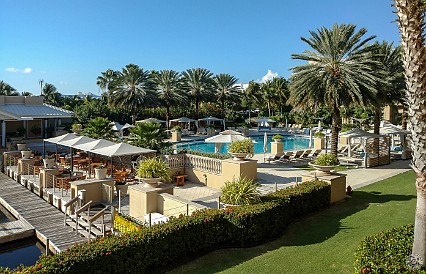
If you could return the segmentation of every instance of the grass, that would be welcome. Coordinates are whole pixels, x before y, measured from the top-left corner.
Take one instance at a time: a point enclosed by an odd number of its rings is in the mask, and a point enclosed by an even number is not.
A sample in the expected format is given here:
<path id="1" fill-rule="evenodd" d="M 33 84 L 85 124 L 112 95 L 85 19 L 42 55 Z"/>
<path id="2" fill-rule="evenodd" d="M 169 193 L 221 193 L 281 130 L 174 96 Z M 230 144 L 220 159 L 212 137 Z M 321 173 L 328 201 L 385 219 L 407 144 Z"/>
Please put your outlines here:
<path id="1" fill-rule="evenodd" d="M 279 239 L 267 243 L 256 247 L 244 249 L 240 248 L 218 250 L 203 256 L 187 264 L 174 269 L 171 273 L 354 273 L 354 253 L 358 243 L 367 236 L 395 227 L 414 222 L 415 202 L 416 204 L 415 194 L 414 173 L 410 171 L 359 189 L 353 192 L 352 197 L 344 202 L 336 204 L 319 213 L 310 216 L 291 225 Z"/>

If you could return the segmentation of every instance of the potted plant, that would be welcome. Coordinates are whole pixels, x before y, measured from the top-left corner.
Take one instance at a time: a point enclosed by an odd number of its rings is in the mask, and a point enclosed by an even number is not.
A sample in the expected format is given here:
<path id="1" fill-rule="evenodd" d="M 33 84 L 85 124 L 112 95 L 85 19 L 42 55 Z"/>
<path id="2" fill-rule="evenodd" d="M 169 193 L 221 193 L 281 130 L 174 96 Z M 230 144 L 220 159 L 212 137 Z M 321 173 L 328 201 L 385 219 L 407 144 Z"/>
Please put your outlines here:
<path id="1" fill-rule="evenodd" d="M 339 161 L 337 157 L 333 154 L 322 154 L 314 161 L 309 163 L 309 165 L 315 168 L 316 170 L 327 173 L 331 173 L 331 172 L 335 167 L 339 165 Z"/>
<path id="2" fill-rule="evenodd" d="M 163 160 L 157 157 L 148 158 L 139 162 L 137 169 L 137 176 L 144 182 L 144 186 L 149 187 L 155 187 L 159 185 L 160 181 L 166 181 L 166 182 L 170 181 L 169 169 L 166 164 Z"/>
<path id="3" fill-rule="evenodd" d="M 174 127 L 173 127 L 172 131 L 178 132 L 182 132 L 182 127 L 178 125 Z"/>
<path id="4" fill-rule="evenodd" d="M 107 172 L 107 167 L 104 165 L 100 165 L 96 167 L 95 168 L 95 178 L 97 179 L 101 179 L 101 180 L 106 178 Z"/>
<path id="5" fill-rule="evenodd" d="M 258 185 L 254 183 L 251 179 L 241 178 L 236 179 L 235 178 L 231 181 L 226 181 L 224 186 L 221 189 L 222 193 L 220 198 L 223 203 L 230 205 L 248 205 L 258 203 L 260 200 L 260 194 L 257 189 Z"/>
<path id="6" fill-rule="evenodd" d="M 239 161 L 241 161 L 245 159 L 248 155 L 252 156 L 254 153 L 254 148 L 253 143 L 251 139 L 247 138 L 247 139 L 231 142 L 228 147 L 228 150 L 234 160 Z"/>
<path id="7" fill-rule="evenodd" d="M 280 142 L 283 138 L 284 137 L 278 134 L 276 135 L 275 135 L 271 138 L 276 142 Z"/>
<path id="8" fill-rule="evenodd" d="M 71 130 L 76 134 L 80 134 L 83 129 L 81 124 L 77 123 L 76 123 L 72 125 Z"/>
<path id="9" fill-rule="evenodd" d="M 319 132 L 315 132 L 314 135 L 315 138 L 324 138 L 325 136 L 325 134 L 321 131 L 317 131 Z"/>

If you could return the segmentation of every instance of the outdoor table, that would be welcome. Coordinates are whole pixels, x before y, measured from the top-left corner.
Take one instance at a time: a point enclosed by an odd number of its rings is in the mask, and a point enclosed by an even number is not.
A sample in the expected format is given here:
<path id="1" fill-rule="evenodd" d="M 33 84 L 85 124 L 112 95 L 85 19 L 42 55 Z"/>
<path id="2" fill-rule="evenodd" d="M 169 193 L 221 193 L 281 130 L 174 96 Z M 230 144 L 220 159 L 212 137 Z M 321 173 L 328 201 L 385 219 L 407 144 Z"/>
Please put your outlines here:
<path id="1" fill-rule="evenodd" d="M 176 186 L 184 186 L 184 184 L 185 178 L 189 175 L 175 175 L 174 177 L 176 181 Z"/>

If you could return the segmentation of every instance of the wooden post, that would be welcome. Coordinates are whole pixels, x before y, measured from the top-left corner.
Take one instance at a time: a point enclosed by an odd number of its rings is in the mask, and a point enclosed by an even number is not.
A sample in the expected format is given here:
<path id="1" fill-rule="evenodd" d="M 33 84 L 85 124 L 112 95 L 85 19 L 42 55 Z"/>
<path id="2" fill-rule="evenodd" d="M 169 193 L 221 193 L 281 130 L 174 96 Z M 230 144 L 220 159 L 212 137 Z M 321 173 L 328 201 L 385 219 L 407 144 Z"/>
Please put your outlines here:
<path id="1" fill-rule="evenodd" d="M 50 247 L 49 248 L 50 244 L 50 241 L 47 237 L 46 242 L 46 247 L 45 254 L 48 255 L 49 255 L 49 251 Z"/>
<path id="2" fill-rule="evenodd" d="M 149 225 L 151 228 L 151 213 L 149 213 Z"/>
<path id="3" fill-rule="evenodd" d="M 189 205 L 187 202 L 186 207 L 186 211 L 188 217 L 189 215 Z"/>
<path id="4" fill-rule="evenodd" d="M 220 195 L 217 200 L 217 208 L 220 209 Z"/>
<path id="5" fill-rule="evenodd" d="M 118 212 L 121 213 L 121 190 L 118 190 L 118 197 L 119 195 L 118 200 Z"/>
<path id="6" fill-rule="evenodd" d="M 277 182 L 275 182 L 275 191 L 276 193 L 278 189 Z"/>

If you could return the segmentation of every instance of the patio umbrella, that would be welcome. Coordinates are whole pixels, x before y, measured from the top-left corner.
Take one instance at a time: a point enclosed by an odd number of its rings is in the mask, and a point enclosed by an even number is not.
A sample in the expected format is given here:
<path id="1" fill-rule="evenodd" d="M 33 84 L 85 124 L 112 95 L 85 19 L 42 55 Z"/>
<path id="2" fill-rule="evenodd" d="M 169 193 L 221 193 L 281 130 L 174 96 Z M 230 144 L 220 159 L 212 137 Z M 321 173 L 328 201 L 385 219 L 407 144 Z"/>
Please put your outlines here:
<path id="1" fill-rule="evenodd" d="M 226 130 L 221 132 L 218 134 L 223 135 L 243 135 L 241 134 L 243 133 L 232 130 Z"/>
<path id="2" fill-rule="evenodd" d="M 109 124 L 113 126 L 112 127 L 111 129 L 114 131 L 120 131 L 122 128 L 124 126 L 117 122 L 112 122 Z"/>
<path id="3" fill-rule="evenodd" d="M 250 139 L 239 134 L 239 135 L 236 134 L 232 135 L 220 134 L 208 138 L 206 139 L 205 140 L 206 143 L 215 143 L 215 153 L 218 153 L 224 143 L 230 143 L 234 141 L 237 141 L 246 139 Z"/>
<path id="4" fill-rule="evenodd" d="M 264 136 L 264 147 L 263 145 L 264 157 L 267 151 L 267 139 L 268 141 L 267 137 L 267 133 L 265 131 Z"/>

